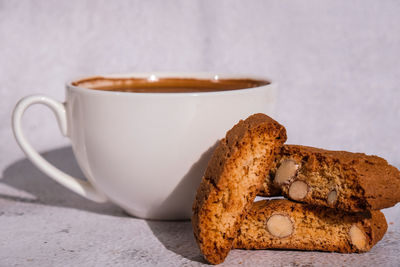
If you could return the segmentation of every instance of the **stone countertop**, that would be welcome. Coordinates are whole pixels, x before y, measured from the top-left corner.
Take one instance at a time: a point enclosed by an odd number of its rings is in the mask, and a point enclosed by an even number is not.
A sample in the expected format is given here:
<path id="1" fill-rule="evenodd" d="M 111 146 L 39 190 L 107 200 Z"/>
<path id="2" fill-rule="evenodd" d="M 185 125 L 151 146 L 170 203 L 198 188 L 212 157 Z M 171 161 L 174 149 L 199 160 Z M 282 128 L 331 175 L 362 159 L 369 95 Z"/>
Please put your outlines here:
<path id="1" fill-rule="evenodd" d="M 171 222 L 149 221 L 129 217 L 119 208 L 111 204 L 97 204 L 84 199 L 71 192 L 54 182 L 39 171 L 26 159 L 21 159 L 6 167 L 0 180 L 0 266 L 142 266 L 196 266 L 205 265 L 193 237 L 190 221 Z M 362 254 L 346 254 L 315 252 L 268 250 L 252 251 L 232 250 L 222 266 L 378 266 L 399 266 L 400 258 L 400 204 L 395 207 L 384 210 L 389 226 L 388 231 L 384 237 L 370 252 Z M 45 157 L 62 169 L 75 176 L 83 176 L 74 162 L 70 146 L 44 153 Z"/>

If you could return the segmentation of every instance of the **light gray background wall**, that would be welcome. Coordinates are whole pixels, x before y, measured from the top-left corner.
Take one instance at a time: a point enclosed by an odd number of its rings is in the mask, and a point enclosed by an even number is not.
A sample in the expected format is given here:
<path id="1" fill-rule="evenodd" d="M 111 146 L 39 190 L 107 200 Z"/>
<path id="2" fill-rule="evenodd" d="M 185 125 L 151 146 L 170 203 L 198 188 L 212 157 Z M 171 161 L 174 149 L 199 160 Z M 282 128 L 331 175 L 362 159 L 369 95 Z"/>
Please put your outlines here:
<path id="1" fill-rule="evenodd" d="M 101 263 L 112 260 L 117 256 L 102 249 L 106 243 L 101 239 L 105 228 L 113 228 L 116 224 L 125 226 L 128 231 L 110 234 L 113 246 L 136 248 L 166 260 L 171 259 L 174 266 L 179 255 L 166 250 L 174 238 L 166 231 L 161 232 L 161 244 L 164 235 L 168 236 L 167 247 L 156 242 L 157 231 L 140 220 L 129 220 L 107 217 L 119 212 L 109 205 L 98 205 L 82 199 L 52 182 L 28 163 L 12 137 L 10 118 L 13 106 L 22 96 L 41 92 L 60 100 L 64 100 L 64 82 L 77 76 L 102 73 L 145 71 L 208 71 L 246 73 L 269 76 L 280 84 L 276 119 L 285 125 L 288 131 L 289 142 L 340 150 L 359 151 L 384 157 L 391 163 L 400 168 L 400 24 L 400 1 L 359 0 L 311 1 L 284 0 L 268 1 L 110 1 L 0 0 L 0 172 L 0 192 L 2 223 L 3 242 L 9 250 L 3 250 L 6 266 L 23 261 L 22 255 L 42 266 L 72 262 L 79 264 L 82 258 Z M 39 151 L 47 151 L 48 158 L 74 175 L 80 174 L 73 162 L 67 139 L 61 137 L 53 115 L 45 107 L 33 106 L 25 116 L 24 127 L 30 140 Z M 395 227 L 377 250 L 364 256 L 365 262 L 387 254 L 391 257 L 383 260 L 397 262 L 398 248 Z M 193 238 L 189 224 L 182 224 L 185 232 L 180 227 L 178 233 L 188 240 L 178 240 L 176 247 L 186 247 L 198 257 L 198 249 L 191 243 Z M 398 221 L 399 211 L 398 207 L 384 211 L 390 221 Z M 130 234 L 137 235 L 143 234 L 150 243 L 132 242 Z M 97 232 L 80 227 L 84 221 L 88 225 L 102 223 Z M 69 228 L 78 238 L 65 238 L 52 233 L 67 232 Z M 261 262 L 281 254 L 266 251 Z M 315 255 L 321 264 L 326 256 Z M 53 250 L 48 251 L 47 241 L 52 242 Z M 301 258 L 300 254 L 289 252 L 291 256 Z M 65 252 L 68 245 L 75 253 Z M 361 260 L 355 255 L 353 260 Z"/>
<path id="2" fill-rule="evenodd" d="M 400 1 L 149 1 L 26 1 L 3 1 L 0 4 L 0 89 L 1 94 L 0 125 L 1 167 L 23 156 L 13 139 L 10 127 L 10 115 L 15 102 L 24 95 L 35 93 L 45 93 L 60 100 L 64 98 L 64 81 L 85 74 L 162 70 L 210 71 L 248 73 L 269 76 L 280 84 L 277 119 L 287 127 L 290 142 L 334 149 L 342 149 L 377 154 L 386 158 L 393 164 L 400 165 L 400 85 Z M 42 151 L 69 144 L 60 135 L 52 114 L 43 107 L 33 107 L 25 116 L 25 127 L 36 148 Z"/>

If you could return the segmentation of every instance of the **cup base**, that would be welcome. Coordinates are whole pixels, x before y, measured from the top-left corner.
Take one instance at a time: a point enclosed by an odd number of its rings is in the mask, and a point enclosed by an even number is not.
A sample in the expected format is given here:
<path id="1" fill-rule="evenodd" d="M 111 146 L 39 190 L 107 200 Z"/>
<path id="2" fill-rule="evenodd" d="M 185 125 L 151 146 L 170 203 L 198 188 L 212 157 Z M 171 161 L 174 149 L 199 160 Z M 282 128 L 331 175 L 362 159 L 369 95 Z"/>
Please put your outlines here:
<path id="1" fill-rule="evenodd" d="M 144 213 L 142 214 L 128 208 L 123 208 L 124 212 L 131 216 L 135 218 L 147 220 L 169 221 L 189 221 L 191 220 L 190 216 L 182 214 L 173 214 L 169 216 L 164 214 Z"/>

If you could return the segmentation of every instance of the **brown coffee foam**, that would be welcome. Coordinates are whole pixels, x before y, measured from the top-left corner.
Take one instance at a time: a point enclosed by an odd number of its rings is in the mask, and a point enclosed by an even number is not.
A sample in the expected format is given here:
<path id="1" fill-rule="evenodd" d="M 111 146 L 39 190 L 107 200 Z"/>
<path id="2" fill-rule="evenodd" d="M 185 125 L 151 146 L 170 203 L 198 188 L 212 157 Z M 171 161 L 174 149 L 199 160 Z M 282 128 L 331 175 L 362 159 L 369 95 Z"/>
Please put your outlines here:
<path id="1" fill-rule="evenodd" d="M 206 79 L 184 78 L 159 78 L 154 81 L 147 78 L 108 78 L 98 76 L 100 77 L 92 77 L 72 82 L 72 85 L 89 89 L 108 91 L 135 92 L 148 93 L 162 93 L 185 92 L 203 92 L 222 91 L 243 89 L 257 87 L 269 84 L 271 83 L 266 80 L 258 80 L 245 78 L 239 79 Z"/>

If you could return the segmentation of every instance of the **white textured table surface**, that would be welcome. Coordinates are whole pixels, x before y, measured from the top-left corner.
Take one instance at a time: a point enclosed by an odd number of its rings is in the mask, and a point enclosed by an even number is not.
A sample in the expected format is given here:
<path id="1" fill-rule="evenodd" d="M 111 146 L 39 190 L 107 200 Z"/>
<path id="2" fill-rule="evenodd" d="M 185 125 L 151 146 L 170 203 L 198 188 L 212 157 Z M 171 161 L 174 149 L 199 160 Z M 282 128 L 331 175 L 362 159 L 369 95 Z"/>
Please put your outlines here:
<path id="1" fill-rule="evenodd" d="M 10 165 L 4 170 L 0 182 L 0 266 L 112 266 L 193 266 L 205 264 L 194 241 L 190 222 L 172 222 L 148 221 L 130 217 L 117 207 L 111 204 L 97 204 L 86 200 L 65 189 L 51 180 L 34 167 L 27 159 L 22 159 Z M 400 258 L 400 205 L 385 211 L 389 225 L 388 231 L 382 240 L 370 252 L 363 254 L 347 254 L 274 250 L 254 251 L 235 250 L 231 252 L 223 265 L 228 266 L 393 266 L 399 266 Z M 82 176 L 76 164 L 69 146 L 44 153 L 45 157 L 62 169 L 76 176 Z"/>

